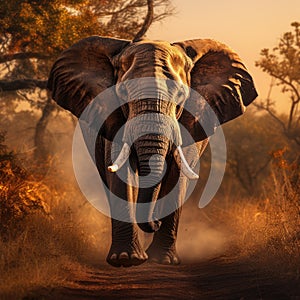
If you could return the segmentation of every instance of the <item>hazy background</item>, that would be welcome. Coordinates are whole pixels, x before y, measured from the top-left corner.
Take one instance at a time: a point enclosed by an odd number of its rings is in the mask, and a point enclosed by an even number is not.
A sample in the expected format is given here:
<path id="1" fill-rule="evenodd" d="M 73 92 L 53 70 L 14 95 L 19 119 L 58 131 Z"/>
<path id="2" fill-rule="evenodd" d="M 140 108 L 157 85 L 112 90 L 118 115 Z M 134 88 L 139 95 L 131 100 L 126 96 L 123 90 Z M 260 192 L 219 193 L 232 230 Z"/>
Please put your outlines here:
<path id="1" fill-rule="evenodd" d="M 259 93 L 259 98 L 266 98 L 271 80 L 269 76 L 265 74 L 255 66 L 255 61 L 259 60 L 259 54 L 262 48 L 273 48 L 278 42 L 282 33 L 286 32 L 291 30 L 290 23 L 299 19 L 300 9 L 300 1 L 296 0 L 282 1 L 284 0 L 258 0 L 246 1 L 230 0 L 226 1 L 220 0 L 213 1 L 181 0 L 175 0 L 173 1 L 177 14 L 166 19 L 160 23 L 156 23 L 152 25 L 147 36 L 151 39 L 159 39 L 171 41 L 176 41 L 199 38 L 212 38 L 220 41 L 226 44 L 235 50 L 243 60 L 253 76 Z M 285 111 L 287 110 L 284 98 L 278 91 L 274 90 L 273 96 L 274 100 L 278 100 L 278 109 Z"/>

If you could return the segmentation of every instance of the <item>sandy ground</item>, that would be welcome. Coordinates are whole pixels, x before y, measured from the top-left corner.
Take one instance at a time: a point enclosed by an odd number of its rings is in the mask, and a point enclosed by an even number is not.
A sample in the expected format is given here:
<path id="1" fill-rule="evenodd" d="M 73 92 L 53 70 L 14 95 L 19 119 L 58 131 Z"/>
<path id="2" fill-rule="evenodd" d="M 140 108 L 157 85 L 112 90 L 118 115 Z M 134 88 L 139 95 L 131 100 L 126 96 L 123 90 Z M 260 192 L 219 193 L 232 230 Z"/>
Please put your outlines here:
<path id="1" fill-rule="evenodd" d="M 130 299 L 275 299 L 287 299 L 296 300 L 300 299 L 300 287 L 299 282 L 293 282 L 284 278 L 278 279 L 271 278 L 270 274 L 266 275 L 256 269 L 248 263 L 223 257 L 219 257 L 214 259 L 208 260 L 194 264 L 183 264 L 179 266 L 165 266 L 147 263 L 137 267 L 125 268 L 113 268 L 107 265 L 102 265 L 78 274 L 74 278 L 70 278 L 63 286 L 50 289 L 40 289 L 33 291 L 24 299 Z"/>

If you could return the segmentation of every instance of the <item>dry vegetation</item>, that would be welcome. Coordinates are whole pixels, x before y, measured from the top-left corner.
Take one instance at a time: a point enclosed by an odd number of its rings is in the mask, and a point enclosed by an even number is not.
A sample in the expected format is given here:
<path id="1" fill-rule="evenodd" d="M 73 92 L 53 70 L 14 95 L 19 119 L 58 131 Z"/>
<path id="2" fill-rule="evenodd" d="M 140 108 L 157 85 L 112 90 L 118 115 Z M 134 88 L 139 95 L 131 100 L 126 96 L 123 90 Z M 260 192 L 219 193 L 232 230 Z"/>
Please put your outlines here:
<path id="1" fill-rule="evenodd" d="M 56 110 L 45 92 L 46 81 L 51 63 L 56 55 L 83 36 L 101 34 L 131 39 L 142 23 L 145 1 L 41 1 L 37 8 L 35 1 L 2 1 L 0 24 L 1 68 L 0 127 L 9 132 L 7 142 L 12 141 L 9 148 L 26 153 L 21 156 L 10 152 L 5 145 L 4 136 L 0 132 L 0 298 L 21 299 L 33 290 L 59 286 L 72 279 L 74 274 L 104 261 L 109 245 L 109 220 L 91 207 L 79 191 L 66 163 L 70 156 L 70 139 L 66 142 L 65 135 L 70 138 L 72 126 L 60 123 Z M 299 157 L 299 79 L 299 22 L 293 22 L 293 32 L 285 33 L 274 51 L 263 49 L 257 65 L 265 72 L 275 78 L 274 84 L 281 87 L 291 105 L 289 117 L 276 115 L 270 95 L 256 106 L 268 112 L 271 117 L 253 115 L 233 122 L 226 135 L 229 156 L 227 174 L 218 196 L 209 206 L 202 210 L 195 209 L 197 203 L 186 203 L 180 228 L 179 249 L 184 262 L 225 254 L 238 261 L 243 260 L 276 278 L 282 277 L 299 281 L 300 241 L 300 192 L 299 187 L 300 161 L 294 164 L 289 163 Z M 155 20 L 160 20 L 172 13 L 171 1 L 159 0 Z M 274 152 L 271 169 L 268 151 L 283 149 L 285 145 L 291 155 L 290 162 L 285 161 L 283 152 Z M 34 157 L 32 149 L 43 154 L 39 165 L 33 165 Z M 25 100 L 28 109 L 20 110 L 18 103 Z M 51 165 L 40 163 L 46 160 L 51 155 Z M 129 281 L 125 273 L 123 283 Z M 101 10 L 95 9 L 100 2 Z M 167 273 L 166 282 L 172 273 Z M 116 286 L 121 285 L 118 277 Z M 66 10 L 65 4 L 72 8 Z M 82 12 L 74 15 L 74 11 Z"/>
<path id="2" fill-rule="evenodd" d="M 300 196 L 286 170 L 274 170 L 265 185 L 266 193 L 258 198 L 240 199 L 237 200 L 233 198 L 226 201 L 225 207 L 219 210 L 218 217 L 232 230 L 231 243 L 230 245 L 232 253 L 236 253 L 237 257 L 244 258 L 256 267 L 277 277 L 287 277 L 299 281 L 300 267 L 299 263 L 300 259 Z"/>
<path id="3" fill-rule="evenodd" d="M 37 180 L 35 176 L 26 172 L 20 165 L 13 153 L 8 153 L 3 146 L 0 155 L 1 166 L 0 179 L 1 230 L 0 249 L 0 298 L 17 299 L 26 295 L 28 291 L 37 287 L 46 287 L 57 286 L 69 278 L 71 274 L 90 262 L 91 257 L 100 259 L 101 253 L 108 246 L 108 242 L 100 239 L 108 229 L 107 224 L 97 211 L 87 204 L 75 186 L 74 182 L 64 180 L 64 184 L 61 184 L 58 175 L 50 172 L 47 177 Z"/>
<path id="4" fill-rule="evenodd" d="M 67 175 L 53 167 L 46 177 L 38 180 L 23 169 L 13 153 L 9 153 L 2 146 L 0 179 L 1 211 L 0 270 L 1 278 L 0 285 L 1 297 L 23 298 L 32 289 L 58 286 L 71 279 L 73 274 L 90 266 L 104 262 L 104 257 L 109 245 L 109 220 L 92 208 L 81 195 L 72 178 L 62 180 Z M 239 259 L 245 259 L 265 272 L 277 278 L 283 276 L 295 280 L 299 279 L 300 239 L 300 209 L 298 165 L 288 165 L 280 152 L 273 160 L 273 171 L 264 184 L 264 192 L 260 197 L 235 199 L 230 194 L 223 200 L 216 200 L 200 213 L 207 226 L 217 230 L 210 230 L 205 238 L 210 242 L 211 234 L 222 228 L 226 235 L 226 243 L 215 243 L 216 247 L 222 247 L 221 253 Z M 191 232 L 187 232 L 180 240 L 181 245 L 188 241 Z M 195 248 L 201 253 L 203 246 L 196 240 Z M 207 249 L 206 257 L 214 255 L 212 249 Z M 182 229 L 190 229 L 190 224 L 185 224 L 183 219 Z M 191 253 L 181 253 L 187 262 Z"/>

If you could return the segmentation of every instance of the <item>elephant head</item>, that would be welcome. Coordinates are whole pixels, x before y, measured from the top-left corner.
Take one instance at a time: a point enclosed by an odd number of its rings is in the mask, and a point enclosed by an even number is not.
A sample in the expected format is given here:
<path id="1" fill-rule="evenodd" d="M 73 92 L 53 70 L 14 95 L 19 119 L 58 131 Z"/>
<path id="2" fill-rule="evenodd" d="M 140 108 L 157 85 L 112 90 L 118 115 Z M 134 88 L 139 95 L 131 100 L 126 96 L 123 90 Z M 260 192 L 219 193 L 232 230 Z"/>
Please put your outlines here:
<path id="1" fill-rule="evenodd" d="M 241 115 L 245 109 L 257 96 L 252 79 L 237 54 L 226 46 L 216 41 L 207 39 L 198 39 L 175 43 L 159 41 L 140 40 L 135 42 L 117 39 L 94 36 L 82 40 L 61 54 L 52 69 L 47 86 L 52 93 L 52 98 L 61 106 L 70 111 L 78 118 L 93 99 L 107 88 L 116 85 L 115 91 L 120 101 L 120 108 L 113 112 L 105 122 L 100 134 L 108 140 L 113 140 L 118 129 L 124 125 L 123 147 L 117 159 L 107 168 L 111 172 L 116 172 L 128 158 L 131 149 L 137 154 L 140 185 L 138 196 L 138 203 L 155 202 L 159 193 L 161 182 L 156 180 L 162 176 L 166 156 L 173 151 L 177 153 L 175 157 L 184 174 L 190 178 L 198 178 L 187 164 L 180 146 L 189 143 L 181 134 L 179 123 L 185 127 L 195 142 L 201 141 L 214 132 L 215 122 L 211 122 L 210 128 L 204 131 L 199 124 L 198 119 L 205 118 L 203 107 L 195 97 L 191 97 L 188 87 L 198 92 L 208 103 L 217 117 L 219 125 Z M 153 232 L 159 228 L 159 221 L 150 221 L 139 225 L 144 231 Z M 137 212 L 137 214 L 145 214 L 146 220 L 152 220 L 153 207 L 146 212 Z M 138 117 L 139 123 L 134 122 Z M 151 169 L 149 162 L 151 158 Z"/>

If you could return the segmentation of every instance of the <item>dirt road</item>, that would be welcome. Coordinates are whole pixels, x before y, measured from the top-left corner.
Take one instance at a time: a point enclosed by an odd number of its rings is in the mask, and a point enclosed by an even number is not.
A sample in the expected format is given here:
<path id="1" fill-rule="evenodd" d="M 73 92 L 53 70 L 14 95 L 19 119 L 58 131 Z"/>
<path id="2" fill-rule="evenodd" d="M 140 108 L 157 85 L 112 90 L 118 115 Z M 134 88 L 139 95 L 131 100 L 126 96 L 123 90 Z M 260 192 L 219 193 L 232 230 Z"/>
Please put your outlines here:
<path id="1" fill-rule="evenodd" d="M 211 260 L 200 262 L 196 264 L 183 264 L 179 266 L 165 266 L 147 263 L 138 267 L 116 269 L 106 265 L 100 266 L 96 269 L 91 270 L 78 274 L 63 286 L 51 289 L 41 289 L 32 293 L 27 299 L 127 299 L 245 299 L 290 299 L 295 300 L 300 299 L 300 288 L 297 282 L 293 282 L 282 279 L 275 279 L 268 275 L 264 275 L 248 263 L 243 263 L 225 258 L 219 258 Z"/>

